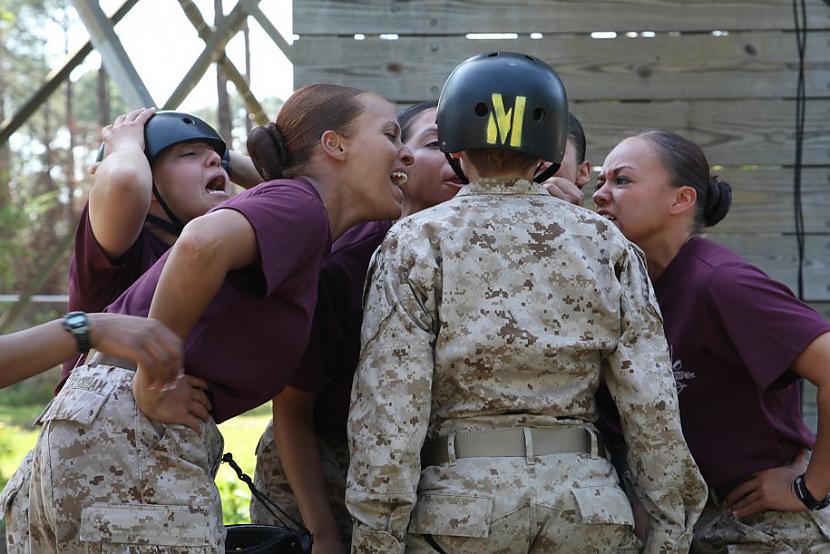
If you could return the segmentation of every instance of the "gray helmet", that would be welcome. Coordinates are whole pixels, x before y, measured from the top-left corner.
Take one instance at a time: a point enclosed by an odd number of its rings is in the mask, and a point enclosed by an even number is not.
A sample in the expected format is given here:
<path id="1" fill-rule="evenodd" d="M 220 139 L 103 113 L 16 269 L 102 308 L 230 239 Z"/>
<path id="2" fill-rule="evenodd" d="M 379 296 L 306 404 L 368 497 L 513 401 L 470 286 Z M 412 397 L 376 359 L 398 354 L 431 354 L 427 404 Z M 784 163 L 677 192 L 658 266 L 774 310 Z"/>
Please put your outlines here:
<path id="1" fill-rule="evenodd" d="M 437 109 L 437 123 L 440 149 L 447 154 L 470 149 L 483 148 L 509 149 L 553 163 L 551 174 L 557 170 L 565 151 L 568 133 L 568 109 L 565 89 L 556 72 L 544 62 L 529 55 L 506 52 L 495 52 L 475 56 L 459 64 L 449 76 L 442 90 Z"/>
<path id="2" fill-rule="evenodd" d="M 195 141 L 209 143 L 221 157 L 225 157 L 226 144 L 213 127 L 194 115 L 182 112 L 170 111 L 159 111 L 149 119 L 145 125 L 145 154 L 152 165 L 156 157 L 165 149 L 180 143 Z"/>

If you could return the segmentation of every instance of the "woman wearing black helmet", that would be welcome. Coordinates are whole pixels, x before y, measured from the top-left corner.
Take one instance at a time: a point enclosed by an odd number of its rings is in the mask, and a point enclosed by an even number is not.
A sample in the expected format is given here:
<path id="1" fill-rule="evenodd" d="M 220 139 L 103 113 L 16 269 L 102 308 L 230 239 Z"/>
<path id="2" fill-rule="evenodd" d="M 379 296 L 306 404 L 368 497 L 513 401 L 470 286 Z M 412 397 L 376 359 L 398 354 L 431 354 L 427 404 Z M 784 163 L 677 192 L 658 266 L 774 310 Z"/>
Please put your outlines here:
<path id="1" fill-rule="evenodd" d="M 594 393 L 602 373 L 623 409 L 636 480 L 646 498 L 652 526 L 645 546 L 648 552 L 681 552 L 688 548 L 691 528 L 705 499 L 705 487 L 682 438 L 668 353 L 658 312 L 639 252 L 606 220 L 589 211 L 555 199 L 539 184 L 557 169 L 566 145 L 568 104 L 558 75 L 542 62 L 521 54 L 498 53 L 469 59 L 454 70 L 444 87 L 438 109 L 439 146 L 471 180 L 452 200 L 398 222 L 387 235 L 370 268 L 364 306 L 361 354 L 353 388 L 348 427 L 351 459 L 346 500 L 355 522 L 352 544 L 354 552 L 613 552 L 636 545 L 631 508 L 597 437 Z M 535 175 L 541 161 L 553 162 L 543 174 Z"/>
<path id="2" fill-rule="evenodd" d="M 102 159 L 93 165 L 94 182 L 76 232 L 69 281 L 69 311 L 100 312 L 124 291 L 157 260 L 175 241 L 185 223 L 203 214 L 229 198 L 231 183 L 227 171 L 233 168 L 234 181 L 247 188 L 261 181 L 249 158 L 229 151 L 220 136 L 210 125 L 193 115 L 180 112 L 158 112 L 153 108 L 135 110 L 120 116 L 103 130 Z M 63 376 L 64 380 L 78 359 L 65 362 Z M 222 162 L 232 158 L 232 164 Z"/>

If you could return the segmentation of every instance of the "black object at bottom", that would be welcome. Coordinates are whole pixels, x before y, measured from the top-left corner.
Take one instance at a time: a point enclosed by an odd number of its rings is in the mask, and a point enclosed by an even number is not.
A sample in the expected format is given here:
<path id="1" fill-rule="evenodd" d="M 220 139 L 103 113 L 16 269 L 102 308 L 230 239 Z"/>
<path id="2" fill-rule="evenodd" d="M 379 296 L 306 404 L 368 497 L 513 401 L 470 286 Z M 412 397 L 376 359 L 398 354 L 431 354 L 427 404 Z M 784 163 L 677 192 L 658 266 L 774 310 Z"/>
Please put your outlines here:
<path id="1" fill-rule="evenodd" d="M 228 452 L 223 455 L 222 461 L 229 464 L 236 473 L 238 478 L 248 485 L 254 498 L 260 501 L 263 505 L 281 525 L 240 524 L 226 526 L 226 532 L 225 551 L 246 554 L 266 553 L 295 554 L 309 554 L 312 548 L 313 538 L 310 532 L 299 522 L 292 518 L 274 502 L 255 487 L 250 477 L 242 471 L 233 459 L 232 454 Z M 294 525 L 293 529 L 287 525 L 279 514 L 286 518 Z"/>
<path id="2" fill-rule="evenodd" d="M 266 553 L 299 554 L 307 552 L 303 546 L 304 539 L 295 531 L 286 527 L 279 526 L 248 524 L 226 526 L 225 552 L 229 553 L 252 554 Z"/>

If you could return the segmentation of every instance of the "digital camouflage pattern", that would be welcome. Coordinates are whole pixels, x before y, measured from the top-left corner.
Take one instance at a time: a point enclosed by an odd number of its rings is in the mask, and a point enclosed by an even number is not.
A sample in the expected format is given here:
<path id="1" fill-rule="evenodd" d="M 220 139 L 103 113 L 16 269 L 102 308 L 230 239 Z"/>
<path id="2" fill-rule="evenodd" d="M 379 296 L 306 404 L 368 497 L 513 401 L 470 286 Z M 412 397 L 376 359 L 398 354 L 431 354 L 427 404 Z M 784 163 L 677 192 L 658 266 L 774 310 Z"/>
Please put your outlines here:
<path id="1" fill-rule="evenodd" d="M 275 441 L 273 430 L 273 421 L 269 422 L 256 448 L 256 464 L 254 480 L 254 486 L 297 521 L 301 520 L 299 508 L 281 464 Z M 349 461 L 348 445 L 344 441 L 318 436 L 317 440 L 323 472 L 323 478 L 330 504 L 342 538 L 347 544 L 350 540 L 352 529 L 352 521 L 345 504 L 345 493 L 346 477 Z M 279 523 L 267 509 L 253 497 L 250 506 L 250 515 L 252 523 L 274 525 Z"/>
<path id="2" fill-rule="evenodd" d="M 523 180 L 482 180 L 464 187 L 454 199 L 400 221 L 390 231 L 370 266 L 365 299 L 361 357 L 353 389 L 348 429 L 351 457 L 346 500 L 355 522 L 352 545 L 355 552 L 403 552 L 407 542 L 430 538 L 446 545 L 445 551 L 508 552 L 595 552 L 631 539 L 631 512 L 610 463 L 598 456 L 567 454 L 530 458 L 461 459 L 454 463 L 421 468 L 420 453 L 424 440 L 457 432 L 495 428 L 577 426 L 591 428 L 597 417 L 593 395 L 603 374 L 620 410 L 634 478 L 651 519 L 651 530 L 644 548 L 647 552 L 686 552 L 693 527 L 706 499 L 706 488 L 681 435 L 675 388 L 660 314 L 641 254 L 611 223 L 594 213 L 553 198 L 542 186 Z"/>
<path id="3" fill-rule="evenodd" d="M 80 552 L 179 553 L 206 554 L 224 551 L 224 531 L 219 493 L 214 484 L 214 476 L 220 462 L 223 440 L 213 421 L 201 424 L 201 436 L 185 426 L 160 424 L 150 421 L 136 406 L 132 391 L 133 371 L 105 365 L 77 367 L 41 419 L 43 427 L 34 450 L 30 492 L 30 529 L 31 551 L 41 553 L 59 552 L 63 554 Z"/>
<path id="4" fill-rule="evenodd" d="M 29 554 L 29 520 L 28 516 L 29 506 L 29 486 L 33 451 L 30 451 L 24 458 L 20 465 L 7 483 L 0 497 L 0 505 L 3 509 L 3 517 L 6 529 L 6 554 Z"/>
<path id="5" fill-rule="evenodd" d="M 766 511 L 738 519 L 710 498 L 694 530 L 694 536 L 691 553 L 700 554 L 732 554 L 766 552 L 815 554 L 830 552 L 830 513 L 827 509 L 810 512 L 796 512 Z"/>

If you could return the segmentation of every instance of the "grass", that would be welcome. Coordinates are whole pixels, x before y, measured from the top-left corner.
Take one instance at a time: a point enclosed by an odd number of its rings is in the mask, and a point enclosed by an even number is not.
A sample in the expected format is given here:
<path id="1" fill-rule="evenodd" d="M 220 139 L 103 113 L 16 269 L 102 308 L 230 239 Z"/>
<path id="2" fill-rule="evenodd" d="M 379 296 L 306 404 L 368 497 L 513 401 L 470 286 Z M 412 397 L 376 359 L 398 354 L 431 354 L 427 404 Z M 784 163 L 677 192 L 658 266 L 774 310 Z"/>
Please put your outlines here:
<path id="1" fill-rule="evenodd" d="M 5 390 L 0 396 L 0 489 L 5 484 L 26 454 L 34 445 L 37 438 L 38 430 L 31 427 L 31 423 L 42 411 L 44 405 L 19 405 L 5 404 Z M 235 460 L 245 472 L 253 477 L 255 462 L 255 447 L 271 415 L 270 403 L 222 423 L 219 427 L 225 439 L 225 452 L 232 452 Z M 226 524 L 250 522 L 249 513 L 250 492 L 227 464 L 222 464 L 215 480 L 222 498 L 224 519 Z"/>

